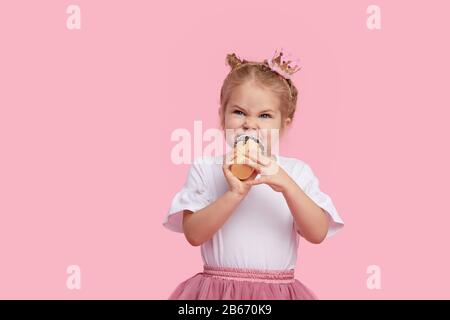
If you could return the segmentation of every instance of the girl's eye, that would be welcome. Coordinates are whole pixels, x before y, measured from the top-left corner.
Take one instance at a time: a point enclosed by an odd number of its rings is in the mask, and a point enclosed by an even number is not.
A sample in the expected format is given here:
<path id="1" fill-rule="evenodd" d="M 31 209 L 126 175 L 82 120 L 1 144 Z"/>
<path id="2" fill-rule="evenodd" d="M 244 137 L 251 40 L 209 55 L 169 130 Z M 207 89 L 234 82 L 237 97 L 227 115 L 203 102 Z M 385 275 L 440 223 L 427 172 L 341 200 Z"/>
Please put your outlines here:
<path id="1" fill-rule="evenodd" d="M 233 113 L 240 115 L 243 115 L 243 112 L 239 110 L 235 110 Z"/>
<path id="2" fill-rule="evenodd" d="M 271 115 L 266 113 L 267 114 L 262 114 L 261 117 L 266 118 L 271 118 Z"/>

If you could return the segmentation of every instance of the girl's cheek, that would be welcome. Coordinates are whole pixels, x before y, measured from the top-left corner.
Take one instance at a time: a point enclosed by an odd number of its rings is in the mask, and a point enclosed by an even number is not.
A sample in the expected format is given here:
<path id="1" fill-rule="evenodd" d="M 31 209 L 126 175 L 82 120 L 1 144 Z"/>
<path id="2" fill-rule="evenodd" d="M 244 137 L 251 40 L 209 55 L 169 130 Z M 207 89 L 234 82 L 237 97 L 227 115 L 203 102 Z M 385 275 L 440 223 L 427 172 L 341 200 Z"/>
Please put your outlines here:
<path id="1" fill-rule="evenodd" d="M 278 122 L 274 121 L 269 121 L 271 122 L 265 122 L 263 126 L 266 129 L 279 129 L 280 127 Z"/>
<path id="2" fill-rule="evenodd" d="M 229 121 L 230 126 L 235 127 L 237 127 L 241 125 L 242 121 L 241 119 L 231 118 Z"/>

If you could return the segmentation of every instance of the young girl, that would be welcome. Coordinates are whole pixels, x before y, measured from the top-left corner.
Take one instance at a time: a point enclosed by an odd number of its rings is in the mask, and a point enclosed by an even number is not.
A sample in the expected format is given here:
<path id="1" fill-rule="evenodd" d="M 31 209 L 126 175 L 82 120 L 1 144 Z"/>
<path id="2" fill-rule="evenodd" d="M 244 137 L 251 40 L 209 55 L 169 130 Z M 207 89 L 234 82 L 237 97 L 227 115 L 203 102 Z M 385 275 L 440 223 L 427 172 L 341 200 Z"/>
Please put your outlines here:
<path id="1" fill-rule="evenodd" d="M 187 240 L 192 246 L 200 246 L 204 265 L 203 270 L 178 285 L 168 299 L 317 299 L 316 294 L 294 277 L 298 245 L 300 236 L 312 243 L 320 243 L 343 226 L 343 222 L 335 208 L 330 197 L 319 189 L 319 181 L 308 164 L 301 160 L 269 153 L 245 154 L 245 163 L 256 170 L 250 177 L 242 182 L 229 170 L 235 159 L 236 153 L 234 147 L 231 153 L 222 156 L 196 159 L 190 167 L 186 183 L 175 196 L 163 223 L 165 227 L 173 231 L 184 233 Z M 277 57 L 259 62 L 240 60 L 234 53 L 226 56 L 231 69 L 222 86 L 219 113 L 222 130 L 231 129 L 237 134 L 254 133 L 264 130 L 278 129 L 280 138 L 292 121 L 296 109 L 297 91 L 290 78 L 294 69 L 283 60 L 281 51 Z M 266 145 L 271 151 L 271 139 L 267 139 Z"/>

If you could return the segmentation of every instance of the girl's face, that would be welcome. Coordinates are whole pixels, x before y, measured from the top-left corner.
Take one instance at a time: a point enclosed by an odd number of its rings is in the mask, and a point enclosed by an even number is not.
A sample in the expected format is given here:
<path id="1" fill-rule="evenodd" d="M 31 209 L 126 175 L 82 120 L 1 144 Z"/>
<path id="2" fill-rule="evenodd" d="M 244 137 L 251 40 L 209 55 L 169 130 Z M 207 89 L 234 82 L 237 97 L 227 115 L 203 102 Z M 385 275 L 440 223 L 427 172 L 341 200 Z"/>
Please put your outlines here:
<path id="1" fill-rule="evenodd" d="M 231 94 L 229 101 L 225 109 L 224 120 L 224 129 L 233 129 L 226 132 L 227 138 L 227 142 L 231 147 L 236 136 L 242 133 L 256 134 L 265 147 L 265 150 L 271 150 L 271 145 L 278 136 L 273 135 L 275 131 L 280 135 L 285 127 L 290 123 L 289 117 L 283 121 L 280 106 L 279 98 L 273 93 L 269 89 L 265 89 L 251 82 L 247 82 L 235 88 Z M 229 131 L 232 135 L 227 135 Z"/>

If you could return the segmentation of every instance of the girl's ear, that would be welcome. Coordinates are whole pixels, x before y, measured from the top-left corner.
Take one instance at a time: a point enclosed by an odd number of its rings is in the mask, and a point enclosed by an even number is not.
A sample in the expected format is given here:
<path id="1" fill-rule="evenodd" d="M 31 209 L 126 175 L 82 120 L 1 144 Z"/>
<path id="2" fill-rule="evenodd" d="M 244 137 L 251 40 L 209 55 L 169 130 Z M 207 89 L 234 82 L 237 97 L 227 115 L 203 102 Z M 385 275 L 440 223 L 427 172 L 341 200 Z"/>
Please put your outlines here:
<path id="1" fill-rule="evenodd" d="M 284 122 L 285 128 L 289 127 L 292 122 L 292 119 L 291 118 L 287 118 L 284 120 L 285 124 Z"/>
<path id="2" fill-rule="evenodd" d="M 283 120 L 282 127 L 280 131 L 280 136 L 285 134 L 286 129 L 288 129 L 289 128 L 292 122 L 292 119 L 291 118 L 287 118 Z"/>
<path id="3" fill-rule="evenodd" d="M 290 118 L 286 118 L 285 120 L 284 118 L 283 129 L 285 129 L 289 128 L 292 122 L 292 119 Z"/>

